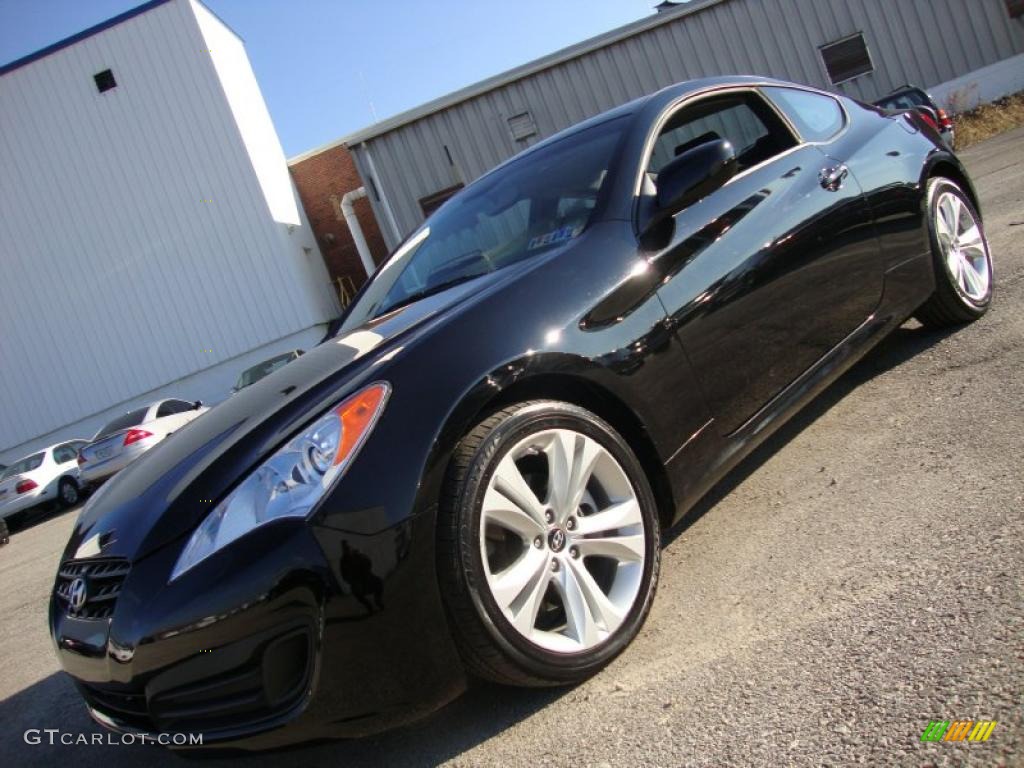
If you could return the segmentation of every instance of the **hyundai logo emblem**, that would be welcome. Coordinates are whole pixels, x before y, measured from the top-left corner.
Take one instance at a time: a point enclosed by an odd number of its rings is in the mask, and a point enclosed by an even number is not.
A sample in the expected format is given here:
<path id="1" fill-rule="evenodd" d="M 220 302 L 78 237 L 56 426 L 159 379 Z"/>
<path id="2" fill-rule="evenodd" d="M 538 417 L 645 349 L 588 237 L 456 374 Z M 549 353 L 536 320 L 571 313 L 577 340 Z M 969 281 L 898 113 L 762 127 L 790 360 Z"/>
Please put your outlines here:
<path id="1" fill-rule="evenodd" d="M 559 552 L 564 548 L 566 541 L 566 536 L 563 530 L 556 528 L 549 533 L 549 547 L 554 552 Z"/>
<path id="2" fill-rule="evenodd" d="M 77 612 L 81 610 L 86 603 L 88 598 L 86 581 L 81 577 L 73 579 L 68 592 L 68 598 L 70 607 L 73 612 Z"/>

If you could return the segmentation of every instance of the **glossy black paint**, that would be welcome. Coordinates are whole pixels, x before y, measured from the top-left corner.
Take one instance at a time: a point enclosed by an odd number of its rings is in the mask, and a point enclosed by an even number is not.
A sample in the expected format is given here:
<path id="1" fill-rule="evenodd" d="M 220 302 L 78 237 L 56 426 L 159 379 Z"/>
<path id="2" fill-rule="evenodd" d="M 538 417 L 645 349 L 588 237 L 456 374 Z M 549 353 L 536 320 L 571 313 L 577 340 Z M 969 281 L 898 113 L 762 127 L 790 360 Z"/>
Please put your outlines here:
<path id="1" fill-rule="evenodd" d="M 678 519 L 716 480 L 918 307 L 933 288 L 924 224 L 923 182 L 935 171 L 967 179 L 958 161 L 913 116 L 892 116 L 843 98 L 849 124 L 831 143 L 798 145 L 687 207 L 657 232 L 640 235 L 638 177 L 652 133 L 667 114 L 689 100 L 726 89 L 754 89 L 770 80 L 726 78 L 679 84 L 614 111 L 630 119 L 594 220 L 580 236 L 556 249 L 404 307 L 325 343 L 211 410 L 122 472 L 93 497 L 77 522 L 62 563 L 100 536 L 102 555 L 132 563 L 112 618 L 102 622 L 71 619 L 53 598 L 49 621 L 58 655 L 104 723 L 123 730 L 202 729 L 210 742 L 258 748 L 309 738 L 366 735 L 421 716 L 459 695 L 466 682 L 449 630 L 435 572 L 435 518 L 440 488 L 453 446 L 483 414 L 505 403 L 539 396 L 570 400 L 597 412 L 625 436 L 650 475 L 665 526 Z M 281 521 L 255 530 L 168 585 L 168 577 L 191 531 L 235 484 L 299 429 L 366 383 L 388 380 L 394 389 L 375 430 L 343 478 L 307 521 Z M 211 715 L 202 682 L 221 681 L 218 696 L 232 704 Z M 849 170 L 836 190 L 822 188 L 819 173 L 841 164 Z M 236 692 L 261 681 L 262 699 L 245 703 Z M 190 721 L 180 704 L 195 700 L 201 703 Z"/>
<path id="2" fill-rule="evenodd" d="M 682 153 L 664 167 L 658 175 L 657 188 L 651 207 L 653 214 L 648 222 L 641 221 L 639 229 L 645 234 L 657 224 L 710 194 L 721 187 L 738 172 L 736 151 L 726 139 L 717 139 L 700 144 Z"/>

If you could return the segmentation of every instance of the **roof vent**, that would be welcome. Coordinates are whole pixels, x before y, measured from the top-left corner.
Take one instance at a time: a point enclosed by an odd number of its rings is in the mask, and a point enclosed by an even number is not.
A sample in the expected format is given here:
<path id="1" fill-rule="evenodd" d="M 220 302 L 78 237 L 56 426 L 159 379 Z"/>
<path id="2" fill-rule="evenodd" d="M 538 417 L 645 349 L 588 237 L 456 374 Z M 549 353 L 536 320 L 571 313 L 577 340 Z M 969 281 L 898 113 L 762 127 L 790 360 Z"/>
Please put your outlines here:
<path id="1" fill-rule="evenodd" d="M 524 140 L 532 136 L 536 135 L 537 131 L 535 123 L 529 111 L 525 111 L 510 117 L 507 120 L 512 137 L 516 141 Z"/>

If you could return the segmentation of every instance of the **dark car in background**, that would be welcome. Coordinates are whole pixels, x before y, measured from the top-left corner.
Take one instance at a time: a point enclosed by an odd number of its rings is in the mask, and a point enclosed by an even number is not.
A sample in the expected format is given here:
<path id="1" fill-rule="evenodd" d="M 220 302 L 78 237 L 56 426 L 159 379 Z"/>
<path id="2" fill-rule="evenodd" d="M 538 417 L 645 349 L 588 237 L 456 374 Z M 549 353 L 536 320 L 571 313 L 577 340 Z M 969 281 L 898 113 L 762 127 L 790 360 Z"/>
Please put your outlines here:
<path id="1" fill-rule="evenodd" d="M 231 390 L 231 395 L 251 385 L 285 365 L 301 357 L 305 353 L 300 348 L 278 355 L 254 365 L 242 372 Z"/>
<path id="2" fill-rule="evenodd" d="M 940 134 L 949 149 L 953 149 L 955 142 L 955 130 L 953 121 L 950 115 L 936 103 L 929 93 L 919 87 L 911 85 L 905 85 L 873 103 L 881 108 L 894 111 L 911 109 L 918 111 L 928 124 Z"/>
<path id="3" fill-rule="evenodd" d="M 660 536 L 730 469 L 911 314 L 929 326 L 952 326 L 981 317 L 992 301 L 991 262 L 975 194 L 963 166 L 915 112 L 889 114 L 832 93 L 756 77 L 726 77 L 681 83 L 612 110 L 538 143 L 469 185 L 428 218 L 377 271 L 350 306 L 335 337 L 242 391 L 125 469 L 86 504 L 61 558 L 48 614 L 56 652 L 97 722 L 120 732 L 202 732 L 206 743 L 257 749 L 307 738 L 364 736 L 423 716 L 462 693 L 470 675 L 522 687 L 573 684 L 598 672 L 630 644 L 649 613 L 658 579 Z"/>

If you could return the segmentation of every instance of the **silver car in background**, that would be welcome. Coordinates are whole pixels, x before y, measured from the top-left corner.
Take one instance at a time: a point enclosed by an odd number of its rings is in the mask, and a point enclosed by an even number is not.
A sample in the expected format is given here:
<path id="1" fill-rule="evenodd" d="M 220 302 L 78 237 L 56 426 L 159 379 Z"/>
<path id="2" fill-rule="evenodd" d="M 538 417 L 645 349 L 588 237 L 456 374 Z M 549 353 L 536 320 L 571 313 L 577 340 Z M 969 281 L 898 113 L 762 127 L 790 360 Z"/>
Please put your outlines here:
<path id="1" fill-rule="evenodd" d="M 119 471 L 174 432 L 208 410 L 199 400 L 193 403 L 177 399 L 165 399 L 129 412 L 111 421 L 100 430 L 89 444 L 83 447 L 78 455 L 78 465 L 83 482 L 93 484 L 100 483 Z"/>
<path id="2" fill-rule="evenodd" d="M 79 450 L 87 445 L 87 440 L 70 440 L 50 446 L 15 462 L 0 473 L 0 519 L 16 521 L 22 517 L 24 512 L 34 507 L 56 501 L 61 507 L 71 507 L 79 501 L 83 485 L 81 481 L 77 460 Z"/>

